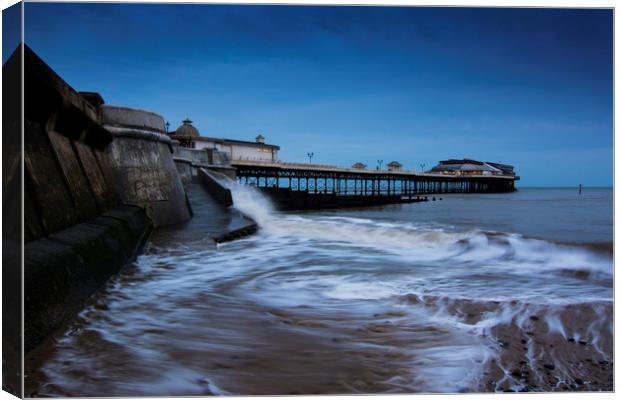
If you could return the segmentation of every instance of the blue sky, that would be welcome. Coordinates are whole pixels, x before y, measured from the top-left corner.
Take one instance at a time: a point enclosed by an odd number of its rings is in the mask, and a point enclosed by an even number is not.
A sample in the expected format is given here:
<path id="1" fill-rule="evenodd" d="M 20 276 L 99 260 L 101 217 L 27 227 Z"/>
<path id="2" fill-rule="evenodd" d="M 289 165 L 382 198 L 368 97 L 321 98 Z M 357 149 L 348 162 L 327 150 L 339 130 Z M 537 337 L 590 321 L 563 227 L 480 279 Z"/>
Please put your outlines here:
<path id="1" fill-rule="evenodd" d="M 261 131 L 269 143 L 281 145 L 281 158 L 288 161 L 304 161 L 308 151 L 314 152 L 313 162 L 346 165 L 361 161 L 374 167 L 379 159 L 400 161 L 408 169 L 430 166 L 441 159 L 466 157 L 514 164 L 522 178 L 521 186 L 611 185 L 613 155 L 612 10 L 439 8 L 175 5 L 26 3 L 25 42 L 76 90 L 100 92 L 108 104 L 141 108 L 161 113 L 175 128 L 188 115 L 203 135 L 250 140 Z"/>

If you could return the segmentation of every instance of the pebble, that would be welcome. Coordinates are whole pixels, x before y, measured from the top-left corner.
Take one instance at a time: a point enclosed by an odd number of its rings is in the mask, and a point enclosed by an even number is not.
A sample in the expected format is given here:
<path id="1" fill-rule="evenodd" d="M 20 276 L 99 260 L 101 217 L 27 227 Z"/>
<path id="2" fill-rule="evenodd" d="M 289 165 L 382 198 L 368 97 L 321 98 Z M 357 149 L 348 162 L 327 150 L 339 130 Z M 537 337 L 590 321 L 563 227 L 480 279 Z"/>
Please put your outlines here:
<path id="1" fill-rule="evenodd" d="M 521 371 L 517 369 L 516 369 L 512 371 L 511 374 L 513 377 L 517 377 L 519 378 L 523 376 Z"/>

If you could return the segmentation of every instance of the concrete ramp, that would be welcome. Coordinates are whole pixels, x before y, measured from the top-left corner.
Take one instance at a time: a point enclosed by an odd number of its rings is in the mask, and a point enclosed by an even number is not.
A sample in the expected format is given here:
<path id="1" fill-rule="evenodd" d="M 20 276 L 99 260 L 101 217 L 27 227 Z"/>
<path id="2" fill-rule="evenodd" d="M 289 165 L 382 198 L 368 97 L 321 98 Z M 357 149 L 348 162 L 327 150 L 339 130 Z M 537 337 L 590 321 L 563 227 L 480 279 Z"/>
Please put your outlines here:
<path id="1" fill-rule="evenodd" d="M 220 182 L 221 179 L 230 179 L 215 172 L 210 172 L 203 168 L 198 168 L 198 178 L 200 182 L 218 203 L 226 207 L 233 206 L 233 201 L 231 191 Z"/>
<path id="2" fill-rule="evenodd" d="M 235 209 L 223 205 L 200 183 L 188 183 L 185 187 L 186 192 L 193 211 L 193 218 L 184 224 L 167 228 L 160 228 L 153 234 L 152 243 L 157 246 L 168 246 L 182 242 L 188 246 L 203 245 L 211 245 L 235 239 L 253 233 L 258 229 L 256 223 L 250 219 L 245 217 Z"/>

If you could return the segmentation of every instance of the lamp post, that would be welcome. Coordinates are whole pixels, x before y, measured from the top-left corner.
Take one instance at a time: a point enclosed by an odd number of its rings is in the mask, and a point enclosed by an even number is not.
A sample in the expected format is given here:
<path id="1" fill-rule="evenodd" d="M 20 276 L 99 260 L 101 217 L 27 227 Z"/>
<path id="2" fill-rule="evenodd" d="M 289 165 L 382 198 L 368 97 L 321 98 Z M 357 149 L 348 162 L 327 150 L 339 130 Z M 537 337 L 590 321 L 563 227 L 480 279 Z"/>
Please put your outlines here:
<path id="1" fill-rule="evenodd" d="M 309 159 L 309 163 L 311 164 L 312 162 L 312 158 L 314 155 L 314 153 L 313 152 L 309 152 L 308 154 L 307 152 L 307 155 Z"/>
<path id="2" fill-rule="evenodd" d="M 421 168 L 421 173 L 424 173 L 424 169 L 426 164 L 425 163 L 421 163 L 419 164 Z"/>
<path id="3" fill-rule="evenodd" d="M 379 170 L 381 170 L 382 166 L 383 160 L 377 160 L 377 161 L 379 165 Z"/>
<path id="4" fill-rule="evenodd" d="M 170 124 L 168 120 L 165 125 L 166 129 L 166 133 L 168 134 L 169 132 L 169 128 Z"/>

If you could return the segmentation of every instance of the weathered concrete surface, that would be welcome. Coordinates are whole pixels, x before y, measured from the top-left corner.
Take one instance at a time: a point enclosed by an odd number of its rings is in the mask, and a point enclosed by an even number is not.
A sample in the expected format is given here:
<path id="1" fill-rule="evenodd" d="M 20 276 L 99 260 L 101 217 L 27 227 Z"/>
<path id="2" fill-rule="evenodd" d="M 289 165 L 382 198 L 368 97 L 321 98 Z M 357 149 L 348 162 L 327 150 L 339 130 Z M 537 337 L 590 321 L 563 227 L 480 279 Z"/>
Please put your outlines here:
<path id="1" fill-rule="evenodd" d="M 2 178 L 3 182 L 2 199 L 2 302 L 2 389 L 18 397 L 22 396 L 21 377 L 21 348 L 22 282 L 21 278 L 22 230 L 22 206 L 23 194 L 22 179 L 23 175 L 22 162 L 21 116 L 22 110 L 21 71 L 21 47 L 18 47 L 3 66 L 2 107 Z M 20 7 L 19 3 L 11 7 Z"/>
<path id="2" fill-rule="evenodd" d="M 209 154 L 208 149 L 202 149 L 200 150 L 185 148 L 178 145 L 178 141 L 173 141 L 174 158 L 177 159 L 177 158 L 187 160 L 197 165 L 206 166 L 210 164 Z"/>
<path id="3" fill-rule="evenodd" d="M 231 167 L 228 162 L 224 162 L 215 155 L 220 153 L 213 149 L 191 149 L 180 146 L 178 141 L 173 140 L 172 143 L 174 161 L 183 183 L 198 180 L 198 171 L 201 167 L 207 170 L 216 171 L 231 178 L 235 178 L 235 168 Z"/>
<path id="4" fill-rule="evenodd" d="M 107 150 L 115 179 L 115 184 L 124 204 L 138 205 L 145 208 L 148 214 L 153 220 L 156 227 L 171 225 L 186 221 L 192 217 L 183 186 L 172 157 L 171 139 L 165 135 L 164 121 L 161 116 L 147 111 L 118 107 L 102 106 L 101 111 L 103 126 L 114 134 L 114 140 Z"/>
<path id="5" fill-rule="evenodd" d="M 218 243 L 222 243 L 235 240 L 256 233 L 258 229 L 258 225 L 254 222 L 252 222 L 245 226 L 213 237 L 214 242 Z"/>
<path id="6" fill-rule="evenodd" d="M 104 149 L 112 140 L 112 135 L 98 124 L 98 111 L 65 82 L 26 46 L 24 56 L 24 160 L 24 210 L 25 240 L 28 242 L 88 220 L 101 213 L 120 205 L 120 199 L 110 180 L 111 172 L 109 165 L 101 162 Z"/>
<path id="7" fill-rule="evenodd" d="M 3 225 L 3 247 L 12 255 L 10 260 L 2 256 L 11 265 L 21 265 L 21 224 L 23 220 L 25 241 L 24 252 L 24 309 L 16 308 L 19 314 L 5 313 L 12 320 L 3 326 L 18 326 L 19 354 L 22 336 L 26 352 L 79 309 L 83 301 L 101 286 L 109 276 L 117 271 L 134 257 L 146 240 L 152 225 L 144 210 L 133 206 L 123 206 L 115 185 L 113 170 L 105 152 L 114 137 L 99 122 L 100 114 L 96 95 L 89 95 L 89 102 L 65 82 L 26 46 L 23 53 L 24 95 L 24 137 L 23 152 L 4 159 L 3 189 L 11 191 L 11 203 L 3 201 L 3 214 L 8 217 Z M 21 123 L 21 115 L 13 119 L 2 137 L 10 150 L 21 146 L 21 135 L 18 129 Z M 21 280 L 5 279 L 5 293 L 20 294 Z M 22 69 L 19 54 L 8 61 L 2 71 Z M 25 214 L 21 215 L 21 202 L 13 203 L 22 192 L 20 185 L 22 173 L 24 178 L 23 200 Z M 14 72 L 5 75 L 19 84 L 21 80 Z M 22 310 L 24 317 L 24 331 L 20 332 Z M 11 236 L 16 244 L 6 242 Z M 4 264 L 3 273 L 10 271 Z M 7 106 L 18 102 L 6 101 Z M 18 223 L 10 222 L 17 217 Z M 12 303 L 6 300 L 5 307 Z M 21 294 L 17 300 L 21 304 Z M 18 275 L 21 279 L 21 267 Z"/>
<path id="8" fill-rule="evenodd" d="M 184 185 L 188 183 L 192 182 L 196 179 L 197 173 L 197 168 L 195 168 L 189 160 L 181 159 L 174 158 L 174 162 L 178 173 L 180 177 L 182 182 Z"/>
<path id="9" fill-rule="evenodd" d="M 164 119 L 159 115 L 153 112 L 125 107 L 103 105 L 101 109 L 102 122 L 108 127 L 133 128 L 136 130 L 142 130 L 146 132 L 165 133 Z"/>
<path id="10" fill-rule="evenodd" d="M 147 239 L 151 229 L 150 222 L 142 209 L 132 206 L 122 206 L 93 219 L 29 243 L 25 247 L 25 259 L 24 268 L 25 284 L 24 313 L 25 329 L 24 344 L 25 352 L 32 350 L 37 344 L 81 308 L 84 301 L 89 297 L 113 274 L 123 265 L 134 258 L 141 249 Z"/>
<path id="11" fill-rule="evenodd" d="M 210 194 L 222 205 L 226 207 L 233 205 L 232 195 L 230 190 L 222 185 L 213 175 L 204 168 L 200 168 L 198 171 L 198 176 L 200 181 Z"/>

